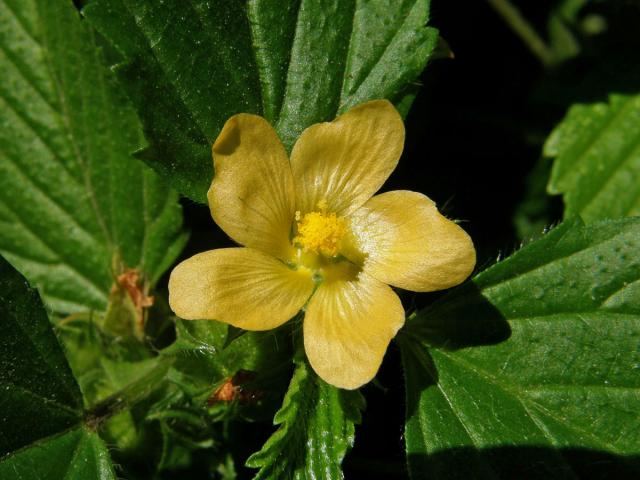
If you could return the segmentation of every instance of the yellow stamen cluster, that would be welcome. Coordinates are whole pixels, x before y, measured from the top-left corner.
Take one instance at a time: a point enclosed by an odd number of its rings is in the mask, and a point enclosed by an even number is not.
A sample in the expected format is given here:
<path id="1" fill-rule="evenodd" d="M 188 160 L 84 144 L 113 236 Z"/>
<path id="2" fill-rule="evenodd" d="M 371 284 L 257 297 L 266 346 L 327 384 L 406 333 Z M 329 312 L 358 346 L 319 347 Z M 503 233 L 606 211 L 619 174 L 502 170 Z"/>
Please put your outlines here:
<path id="1" fill-rule="evenodd" d="M 342 239 L 348 229 L 345 220 L 332 212 L 328 214 L 326 201 L 322 201 L 317 204 L 319 210 L 305 214 L 301 219 L 300 212 L 296 212 L 297 228 L 297 236 L 293 238 L 293 243 L 300 246 L 307 252 L 333 257 L 339 253 Z"/>

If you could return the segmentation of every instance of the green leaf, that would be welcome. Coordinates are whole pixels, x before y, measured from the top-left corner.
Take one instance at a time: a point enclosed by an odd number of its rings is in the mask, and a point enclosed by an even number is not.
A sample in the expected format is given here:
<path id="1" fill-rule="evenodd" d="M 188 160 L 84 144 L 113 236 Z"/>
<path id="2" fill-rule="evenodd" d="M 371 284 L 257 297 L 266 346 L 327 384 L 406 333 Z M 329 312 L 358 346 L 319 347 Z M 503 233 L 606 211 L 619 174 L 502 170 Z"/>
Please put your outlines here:
<path id="1" fill-rule="evenodd" d="M 2 461 L 0 465 L 0 478 L 19 478 L 33 480 L 63 479 L 68 480 L 116 480 L 116 475 L 107 448 L 97 434 L 83 428 L 76 428 L 61 435 L 44 440 L 32 448 L 18 452 Z"/>
<path id="2" fill-rule="evenodd" d="M 135 112 L 126 102 L 111 73 L 104 64 L 94 33 L 81 21 L 71 1 L 7 0 L 0 4 L 0 15 L 3 20 L 0 30 L 0 68 L 3 77 L 0 89 L 0 252 L 38 287 L 45 302 L 57 311 L 68 312 L 105 308 L 114 277 L 126 267 L 142 269 L 148 283 L 152 286 L 178 255 L 186 239 L 181 229 L 181 212 L 177 197 L 159 177 L 129 154 L 145 145 Z"/>
<path id="3" fill-rule="evenodd" d="M 547 22 L 547 26 L 549 41 L 549 47 L 552 53 L 554 65 L 558 65 L 578 55 L 582 49 L 581 44 L 582 39 L 578 34 L 578 25 L 579 15 L 589 0 L 561 0 L 555 5 L 550 14 Z"/>
<path id="4" fill-rule="evenodd" d="M 639 475 L 640 430 L 636 427 L 640 402 L 640 219 L 605 220 L 585 226 L 579 221 L 568 221 L 498 264 L 490 268 L 412 319 L 399 338 L 407 380 L 407 409 L 406 442 L 409 465 L 415 478 L 445 478 L 455 470 L 455 478 L 508 478 L 528 472 L 528 478 L 575 478 L 584 474 L 592 477 L 631 478 Z M 629 476 L 613 474 L 619 470 Z"/>
<path id="5" fill-rule="evenodd" d="M 116 73 L 140 115 L 151 147 L 142 157 L 181 192 L 194 199 L 203 202 L 212 177 L 211 145 L 227 118 L 237 112 L 260 112 L 259 80 L 252 51 L 249 26 L 243 1 L 193 1 L 167 0 L 163 2 L 101 0 L 92 2 L 82 11 L 87 19 L 109 40 L 125 60 L 117 66 Z"/>
<path id="6" fill-rule="evenodd" d="M 0 408 L 3 412 L 0 418 L 0 478 L 18 478 L 41 479 L 57 478 L 80 479 L 116 479 L 105 445 L 95 434 L 79 426 L 82 420 L 82 396 L 50 324 L 41 301 L 36 291 L 30 289 L 24 278 L 0 257 L 0 316 L 3 326 L 0 342 Z"/>
<path id="7" fill-rule="evenodd" d="M 364 101 L 377 98 L 389 98 L 407 110 L 416 78 L 425 66 L 438 41 L 437 30 L 425 27 L 429 12 L 429 0 L 418 0 L 357 2 L 353 0 L 278 0 L 224 1 L 196 0 L 187 3 L 177 0 L 151 3 L 140 0 L 93 0 L 83 11 L 88 20 L 109 40 L 123 58 L 116 68 L 119 79 L 138 111 L 152 147 L 142 156 L 181 192 L 197 201 L 204 202 L 213 175 L 210 148 L 226 120 L 233 114 L 244 112 L 262 114 L 275 125 L 285 145 L 290 148 L 303 129 L 314 123 L 333 119 L 336 114 Z"/>
<path id="8" fill-rule="evenodd" d="M 248 459 L 247 466 L 261 469 L 254 479 L 288 478 L 292 479 L 325 478 L 337 479 L 342 478 L 341 461 L 354 442 L 354 424 L 359 423 L 361 416 L 360 412 L 364 407 L 364 400 L 358 391 L 342 390 L 327 384 L 316 375 L 304 360 L 299 360 L 281 408 L 275 415 L 274 424 L 279 426 L 278 430 L 267 440 L 261 451 L 254 454 Z"/>
<path id="9" fill-rule="evenodd" d="M 566 205 L 565 216 L 581 215 L 587 222 L 605 218 L 615 218 L 640 215 L 640 183 L 638 179 L 640 172 L 640 93 L 611 93 L 606 102 L 573 105 L 565 118 L 553 132 L 545 144 L 544 153 L 555 160 L 547 190 L 552 194 L 562 194 Z"/>
<path id="10" fill-rule="evenodd" d="M 211 386 L 212 382 L 217 382 L 235 374 L 239 370 L 273 369 L 280 362 L 289 360 L 288 352 L 284 345 L 279 346 L 273 332 L 247 332 L 226 346 L 229 326 L 221 322 L 206 320 L 184 321 L 176 318 L 177 342 L 164 353 L 179 356 L 176 367 L 188 374 L 193 382 L 201 380 L 203 385 Z M 285 350 L 279 354 L 278 350 Z"/>
<path id="11" fill-rule="evenodd" d="M 162 353 L 175 358 L 172 373 L 172 379 L 197 405 L 205 405 L 217 388 L 225 381 L 242 371 L 251 372 L 244 388 L 257 393 L 259 398 L 254 402 L 240 402 L 243 416 L 254 420 L 271 418 L 281 399 L 281 393 L 286 387 L 290 372 L 291 357 L 289 325 L 273 331 L 263 332 L 247 332 L 229 342 L 228 337 L 237 333 L 221 322 L 206 320 L 196 320 L 184 321 L 176 319 L 177 341 Z M 225 409 L 229 406 L 233 413 L 237 413 L 237 405 L 222 405 Z"/>
<path id="12" fill-rule="evenodd" d="M 0 338 L 0 409 L 3 413 L 0 417 L 0 457 L 37 440 L 60 432 L 78 423 L 82 414 L 82 396 L 51 327 L 37 292 L 30 289 L 25 280 L 4 259 L 0 258 L 0 316 L 3 326 Z"/>
<path id="13" fill-rule="evenodd" d="M 424 27 L 428 20 L 429 2 L 422 0 L 406 0 L 402 1 L 382 0 L 363 3 L 346 0 L 322 1 L 311 0 L 300 2 L 294 33 L 290 29 L 287 35 L 293 40 L 285 54 L 290 57 L 286 76 L 280 75 L 280 90 L 284 92 L 280 103 L 267 104 L 266 111 L 279 109 L 277 120 L 277 131 L 289 150 L 301 132 L 311 124 L 332 119 L 335 115 L 365 101 L 377 98 L 386 98 L 397 101 L 401 100 L 406 89 L 424 68 L 438 41 L 438 32 L 434 29 Z M 263 78 L 283 63 L 277 48 L 272 48 L 272 39 L 278 37 L 279 22 L 273 22 L 269 15 L 286 15 L 286 2 L 268 1 L 256 1 L 250 14 L 257 41 L 256 53 Z"/>

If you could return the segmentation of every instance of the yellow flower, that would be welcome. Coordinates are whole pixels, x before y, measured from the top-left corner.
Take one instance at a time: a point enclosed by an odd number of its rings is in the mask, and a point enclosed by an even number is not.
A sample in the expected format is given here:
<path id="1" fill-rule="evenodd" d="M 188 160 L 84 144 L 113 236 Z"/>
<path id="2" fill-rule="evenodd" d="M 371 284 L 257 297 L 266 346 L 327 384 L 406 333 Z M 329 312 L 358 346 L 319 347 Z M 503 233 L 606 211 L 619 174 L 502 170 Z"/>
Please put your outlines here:
<path id="1" fill-rule="evenodd" d="M 392 191 L 373 196 L 397 165 L 404 143 L 404 126 L 401 118 L 390 102 L 378 99 L 358 106 L 329 123 L 315 124 L 304 131 L 293 148 L 290 161 L 274 129 L 262 117 L 242 113 L 229 118 L 213 146 L 215 177 L 207 196 L 214 221 L 231 237 L 245 248 L 227 248 L 200 253 L 176 266 L 169 280 L 170 304 L 176 314 L 185 319 L 214 319 L 248 330 L 269 330 L 286 322 L 304 307 L 305 313 L 303 324 L 304 348 L 311 366 L 324 381 L 341 388 L 354 389 L 370 381 L 376 373 L 389 343 L 404 323 L 405 314 L 399 298 L 389 285 L 418 292 L 446 289 L 462 282 L 475 266 L 475 252 L 471 239 L 458 225 L 439 214 L 433 201 L 421 194 L 409 191 Z"/>

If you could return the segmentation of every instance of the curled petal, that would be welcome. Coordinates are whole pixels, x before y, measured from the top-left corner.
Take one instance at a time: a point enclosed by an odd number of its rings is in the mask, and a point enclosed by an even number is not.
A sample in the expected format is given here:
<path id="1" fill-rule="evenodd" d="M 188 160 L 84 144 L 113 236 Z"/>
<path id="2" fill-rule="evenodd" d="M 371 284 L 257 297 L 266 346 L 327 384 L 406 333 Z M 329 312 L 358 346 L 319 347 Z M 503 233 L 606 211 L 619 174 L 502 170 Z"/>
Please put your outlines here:
<path id="1" fill-rule="evenodd" d="M 391 103 L 385 100 L 374 100 L 355 107 L 331 122 L 313 125 L 304 131 L 294 146 L 291 156 L 291 166 L 294 176 L 296 195 L 296 208 L 303 213 L 313 211 L 321 201 L 325 201 L 329 210 L 340 215 L 347 215 L 366 202 L 383 184 L 396 166 L 402 152 L 405 132 L 401 117 Z"/>
<path id="2" fill-rule="evenodd" d="M 314 294 L 307 308 L 303 326 L 305 351 L 311 365 L 317 374 L 328 383 L 341 388 L 355 389 L 370 381 L 378 370 L 389 343 L 404 323 L 404 311 L 400 300 L 390 287 L 361 272 L 357 279 L 336 280 L 323 283 Z"/>
<path id="3" fill-rule="evenodd" d="M 284 323 L 295 315 L 304 305 L 312 293 L 314 286 L 310 272 L 302 270 L 294 271 L 276 259 L 256 250 L 245 248 L 231 248 L 208 251 L 198 254 L 182 262 L 172 271 L 169 282 L 169 302 L 172 309 L 179 317 L 189 320 L 200 319 L 208 319 L 217 320 L 247 330 L 266 330 L 274 328 Z"/>
<path id="4" fill-rule="evenodd" d="M 376 196 L 371 199 L 350 218 L 351 229 L 358 245 L 365 258 L 364 265 L 366 272 L 381 281 L 403 289 L 422 292 L 439 290 L 449 288 L 458 284 L 465 280 L 473 270 L 476 259 L 475 250 L 472 241 L 466 232 L 459 226 L 439 213 L 434 202 L 422 194 L 409 191 L 391 191 Z"/>
<path id="5" fill-rule="evenodd" d="M 249 114 L 237 114 L 227 121 L 212 148 L 215 172 L 214 179 L 208 193 L 209 206 L 214 220 L 232 239 L 241 244 L 284 259 L 290 256 L 289 236 L 294 214 L 294 190 L 292 173 L 286 153 L 275 131 L 263 117 Z"/>

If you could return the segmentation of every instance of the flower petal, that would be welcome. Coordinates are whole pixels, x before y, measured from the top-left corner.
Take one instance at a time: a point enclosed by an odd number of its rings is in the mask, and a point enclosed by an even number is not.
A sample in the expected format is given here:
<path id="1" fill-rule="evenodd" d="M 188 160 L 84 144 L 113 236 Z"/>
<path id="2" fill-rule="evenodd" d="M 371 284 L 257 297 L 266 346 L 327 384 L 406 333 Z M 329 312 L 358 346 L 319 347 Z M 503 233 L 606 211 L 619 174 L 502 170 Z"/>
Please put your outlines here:
<path id="1" fill-rule="evenodd" d="M 322 283 L 313 296 L 307 308 L 303 325 L 305 351 L 311 365 L 317 374 L 328 383 L 341 388 L 355 389 L 371 380 L 377 372 L 389 343 L 404 323 L 404 311 L 400 300 L 390 287 L 361 272 L 357 279 L 349 280 L 338 280 Z"/>
<path id="2" fill-rule="evenodd" d="M 276 259 L 256 250 L 245 248 L 230 248 L 209 251 L 198 254 L 182 262 L 172 271 L 169 281 L 169 302 L 172 309 L 179 317 L 190 320 L 197 319 L 208 319 L 217 320 L 247 330 L 266 330 L 274 328 L 284 323 L 291 318 L 301 309 L 312 293 L 314 286 L 310 273 L 301 270 L 293 271 Z"/>
<path id="3" fill-rule="evenodd" d="M 304 131 L 294 146 L 291 156 L 291 166 L 295 180 L 296 198 L 296 208 L 304 214 L 315 209 L 320 201 L 326 200 L 329 210 L 340 215 L 347 215 L 366 202 L 383 184 L 396 166 L 402 152 L 405 132 L 401 117 L 391 103 L 385 100 L 376 100 L 359 105 L 340 116 L 332 122 L 313 125 Z"/>
<path id="4" fill-rule="evenodd" d="M 209 206 L 214 220 L 232 239 L 241 244 L 281 258 L 288 258 L 290 246 L 289 236 L 294 214 L 294 190 L 291 170 L 285 150 L 272 126 L 263 117 L 247 114 L 238 114 L 228 120 L 212 147 L 215 171 L 214 179 L 208 193 Z"/>
<path id="5" fill-rule="evenodd" d="M 371 275 L 381 281 L 403 289 L 422 292 L 439 290 L 449 288 L 462 282 L 469 276 L 475 266 L 476 256 L 472 240 L 462 228 L 439 213 L 434 202 L 422 194 L 409 191 L 391 191 L 376 196 L 371 199 L 350 218 L 351 229 L 365 257 L 364 269 Z"/>

